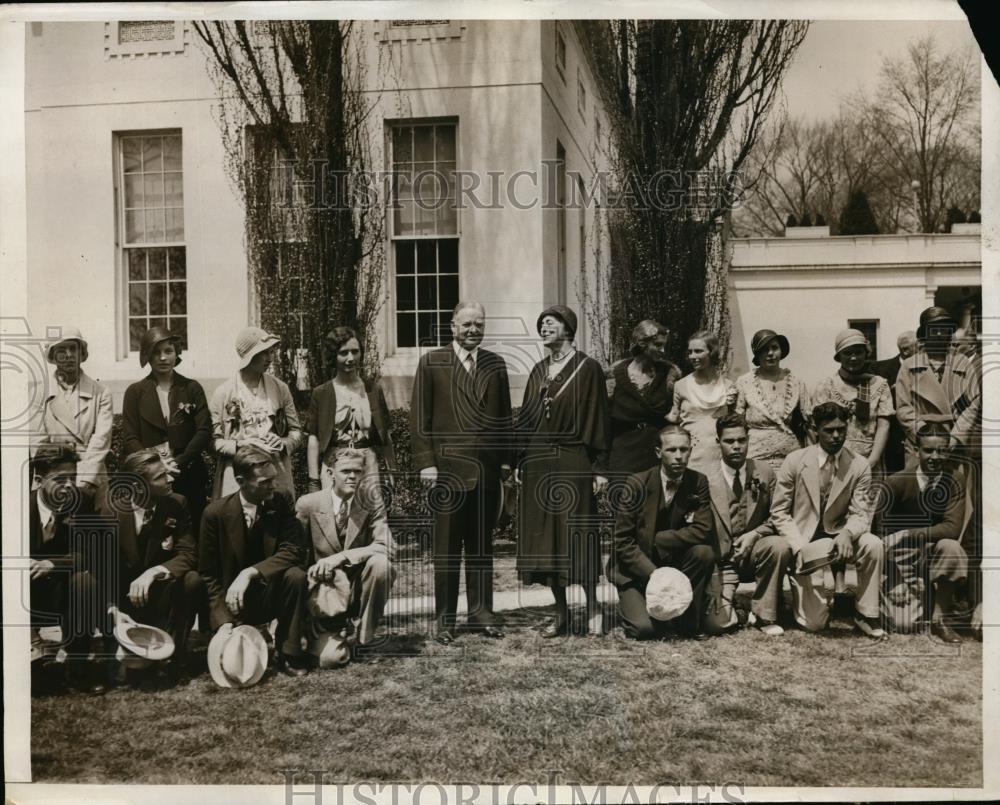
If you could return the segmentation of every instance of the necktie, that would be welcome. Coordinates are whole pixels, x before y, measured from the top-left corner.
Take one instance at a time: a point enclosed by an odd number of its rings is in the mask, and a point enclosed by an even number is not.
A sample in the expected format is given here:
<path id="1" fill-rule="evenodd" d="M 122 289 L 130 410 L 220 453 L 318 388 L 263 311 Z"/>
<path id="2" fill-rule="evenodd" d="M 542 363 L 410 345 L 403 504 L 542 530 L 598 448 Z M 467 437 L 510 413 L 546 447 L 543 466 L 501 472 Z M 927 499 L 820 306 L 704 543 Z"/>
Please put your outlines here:
<path id="1" fill-rule="evenodd" d="M 340 509 L 337 514 L 335 521 L 338 535 L 342 537 L 346 535 L 346 531 L 349 513 L 349 502 L 345 500 L 342 501 Z"/>
<path id="2" fill-rule="evenodd" d="M 825 511 L 827 500 L 832 482 L 833 470 L 833 458 L 828 455 L 820 470 L 820 481 L 821 513 Z"/>
<path id="3" fill-rule="evenodd" d="M 252 512 L 248 509 L 244 509 L 244 512 L 247 528 L 250 529 L 253 527 L 256 522 L 257 518 L 256 511 Z"/>
<path id="4" fill-rule="evenodd" d="M 733 494 L 736 500 L 739 501 L 743 493 L 743 487 L 740 476 L 740 472 L 736 471 L 733 482 L 732 489 Z"/>
<path id="5" fill-rule="evenodd" d="M 466 360 L 468 371 L 471 377 L 475 380 L 476 376 L 476 364 L 475 359 L 472 353 L 468 353 Z"/>
<path id="6" fill-rule="evenodd" d="M 56 519 L 54 514 L 50 514 L 49 518 L 42 528 L 42 540 L 43 544 L 52 540 L 55 534 L 56 524 Z"/>
<path id="7" fill-rule="evenodd" d="M 140 528 L 140 532 L 146 528 L 152 521 L 154 514 L 154 508 L 148 508 L 144 510 L 142 521 Z"/>

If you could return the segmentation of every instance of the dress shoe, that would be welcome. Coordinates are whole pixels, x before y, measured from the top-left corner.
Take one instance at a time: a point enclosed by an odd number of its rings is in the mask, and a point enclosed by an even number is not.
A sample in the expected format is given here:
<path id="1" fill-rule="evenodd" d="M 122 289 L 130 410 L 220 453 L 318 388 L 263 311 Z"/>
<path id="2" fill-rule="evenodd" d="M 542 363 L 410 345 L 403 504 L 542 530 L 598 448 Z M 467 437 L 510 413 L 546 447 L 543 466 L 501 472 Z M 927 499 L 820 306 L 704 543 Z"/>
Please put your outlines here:
<path id="1" fill-rule="evenodd" d="M 285 655 L 281 655 L 278 665 L 281 672 L 286 675 L 292 677 L 303 677 L 309 673 L 308 660 L 304 658 Z"/>
<path id="2" fill-rule="evenodd" d="M 775 622 L 762 619 L 757 617 L 754 613 L 750 613 L 747 621 L 747 625 L 756 628 L 763 634 L 774 637 L 783 635 L 785 629 Z"/>
<path id="3" fill-rule="evenodd" d="M 698 631 L 690 635 L 691 639 L 698 642 L 704 642 L 710 640 L 710 635 L 703 631 Z"/>
<path id="4" fill-rule="evenodd" d="M 942 641 L 946 643 L 954 644 L 962 642 L 962 638 L 946 623 L 940 620 L 934 620 L 931 625 L 931 633 Z"/>
<path id="5" fill-rule="evenodd" d="M 481 633 L 484 637 L 492 639 L 503 639 L 505 636 L 504 632 L 498 627 L 494 625 L 488 625 L 481 628 Z"/>
<path id="6" fill-rule="evenodd" d="M 447 629 L 441 629 L 436 632 L 433 639 L 439 644 L 445 646 L 449 646 L 453 644 L 455 640 L 453 633 Z"/>
<path id="7" fill-rule="evenodd" d="M 88 695 L 102 695 L 106 690 L 106 686 L 102 677 L 102 668 L 87 661 L 73 662 L 73 667 L 67 667 L 67 681 L 72 689 Z"/>
<path id="8" fill-rule="evenodd" d="M 543 639 L 551 639 L 569 634 L 569 626 L 568 622 L 552 622 L 546 626 L 541 630 L 540 634 Z"/>
<path id="9" fill-rule="evenodd" d="M 882 627 L 878 618 L 864 616 L 856 614 L 853 621 L 856 628 L 864 635 L 874 640 L 884 640 L 888 638 L 888 635 Z"/>

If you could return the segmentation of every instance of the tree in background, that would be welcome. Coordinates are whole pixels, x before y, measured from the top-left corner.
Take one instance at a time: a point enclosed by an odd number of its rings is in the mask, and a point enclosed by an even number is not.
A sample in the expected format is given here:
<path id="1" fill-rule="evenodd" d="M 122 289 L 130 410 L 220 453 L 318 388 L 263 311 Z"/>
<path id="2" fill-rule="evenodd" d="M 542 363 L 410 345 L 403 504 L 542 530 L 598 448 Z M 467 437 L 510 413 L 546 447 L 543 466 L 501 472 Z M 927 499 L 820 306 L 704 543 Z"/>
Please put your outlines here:
<path id="1" fill-rule="evenodd" d="M 867 194 L 863 189 L 852 192 L 840 216 L 839 225 L 839 235 L 868 235 L 879 234 L 879 228 L 869 202 Z"/>
<path id="2" fill-rule="evenodd" d="M 367 339 L 366 359 L 369 371 L 377 371 L 374 322 L 380 305 L 384 263 L 383 212 L 363 179 L 378 160 L 370 151 L 382 141 L 369 130 L 368 115 L 377 99 L 364 95 L 366 64 L 362 41 L 351 20 L 310 21 L 194 22 L 194 27 L 209 56 L 208 65 L 220 95 L 219 119 L 229 172 L 244 199 L 247 249 L 262 327 L 281 335 L 284 347 L 293 348 L 276 367 L 292 384 L 310 385 L 303 375 L 307 361 L 315 371 L 324 357 L 323 334 L 336 322 L 353 326 Z"/>
<path id="3" fill-rule="evenodd" d="M 727 215 L 739 198 L 736 176 L 743 168 L 776 103 L 782 79 L 809 26 L 795 21 L 622 20 L 613 25 L 596 22 L 579 25 L 598 67 L 595 71 L 609 112 L 615 173 L 622 192 L 615 214 L 609 216 L 611 250 L 610 359 L 624 355 L 632 327 L 641 319 L 654 318 L 666 323 L 671 331 L 668 349 L 676 358 L 682 356 L 688 334 L 704 326 L 719 332 L 724 354 L 728 354 Z"/>
<path id="4" fill-rule="evenodd" d="M 858 93 L 844 104 L 835 119 L 810 122 L 789 118 L 763 136 L 749 159 L 749 174 L 758 178 L 732 219 L 736 235 L 781 235 L 785 216 L 808 209 L 832 222 L 832 234 L 839 234 L 836 223 L 853 193 L 864 189 L 880 232 L 944 230 L 947 206 L 969 210 L 979 208 L 979 166 L 978 77 L 966 53 L 955 52 L 938 56 L 932 37 L 911 43 L 906 60 L 886 60 L 879 84 L 873 96 Z M 911 183 L 920 182 L 916 195 Z"/>

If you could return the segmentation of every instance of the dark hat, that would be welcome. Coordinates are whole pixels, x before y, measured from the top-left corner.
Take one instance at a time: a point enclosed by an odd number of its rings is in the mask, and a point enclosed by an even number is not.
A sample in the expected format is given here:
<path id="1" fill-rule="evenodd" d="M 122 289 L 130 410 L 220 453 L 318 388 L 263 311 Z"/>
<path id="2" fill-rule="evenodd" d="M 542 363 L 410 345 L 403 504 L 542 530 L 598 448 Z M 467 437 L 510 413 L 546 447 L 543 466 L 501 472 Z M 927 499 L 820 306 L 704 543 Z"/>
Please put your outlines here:
<path id="1" fill-rule="evenodd" d="M 577 330 L 577 318 L 575 313 L 568 307 L 561 305 L 552 305 L 542 311 L 538 318 L 536 324 L 536 330 L 540 333 L 542 320 L 547 316 L 551 316 L 561 321 L 567 327 L 570 332 L 570 340 L 574 337 Z"/>
<path id="2" fill-rule="evenodd" d="M 763 329 L 756 332 L 752 338 L 751 343 L 752 360 L 755 365 L 759 365 L 759 361 L 758 357 L 761 351 L 772 341 L 777 341 L 781 350 L 781 358 L 784 359 L 790 353 L 790 346 L 788 340 L 785 336 L 768 329 Z"/>
<path id="3" fill-rule="evenodd" d="M 140 348 L 139 352 L 140 360 L 140 366 L 145 367 L 149 362 L 150 357 L 157 344 L 169 340 L 175 342 L 175 347 L 179 347 L 180 337 L 159 326 L 154 326 L 145 332 L 140 341 Z M 178 365 L 181 361 L 179 354 L 176 361 Z"/>
<path id="4" fill-rule="evenodd" d="M 951 326 L 953 328 L 957 328 L 957 322 L 946 308 L 938 306 L 933 306 L 926 309 L 920 314 L 919 325 L 917 332 L 918 339 L 925 339 L 928 325 L 933 324 L 943 324 Z"/>

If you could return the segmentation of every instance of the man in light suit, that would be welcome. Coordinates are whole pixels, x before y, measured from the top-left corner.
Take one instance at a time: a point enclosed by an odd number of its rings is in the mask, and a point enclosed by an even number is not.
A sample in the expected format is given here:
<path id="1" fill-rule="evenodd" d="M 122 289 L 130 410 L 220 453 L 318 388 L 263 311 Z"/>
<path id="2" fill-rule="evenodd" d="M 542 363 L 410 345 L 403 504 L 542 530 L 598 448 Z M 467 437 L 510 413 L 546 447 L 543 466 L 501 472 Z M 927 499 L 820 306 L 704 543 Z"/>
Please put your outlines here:
<path id="1" fill-rule="evenodd" d="M 230 628 L 236 624 L 258 625 L 278 618 L 275 642 L 279 652 L 280 671 L 290 676 L 303 676 L 309 672 L 309 664 L 301 645 L 307 583 L 305 568 L 306 554 L 302 541 L 301 527 L 288 500 L 276 491 L 277 467 L 272 455 L 250 444 L 237 449 L 232 467 L 240 490 L 211 503 L 204 510 L 199 538 L 199 570 L 208 592 L 211 626 L 215 630 Z"/>
<path id="2" fill-rule="evenodd" d="M 308 575 L 311 590 L 324 583 L 332 582 L 335 572 L 345 572 L 351 588 L 350 601 L 347 613 L 354 631 L 349 642 L 354 643 L 356 656 L 375 641 L 375 633 L 385 607 L 395 575 L 392 563 L 395 545 L 388 526 L 384 505 L 376 493 L 357 494 L 365 468 L 365 453 L 349 448 L 333 449 L 324 458 L 324 470 L 333 478 L 330 488 L 304 495 L 296 502 L 296 515 L 305 530 L 307 546 L 311 553 Z"/>
<path id="3" fill-rule="evenodd" d="M 617 512 L 613 535 L 614 546 L 606 568 L 606 576 L 618 589 L 620 611 L 627 636 L 642 640 L 666 636 L 669 622 L 652 619 L 646 609 L 646 590 L 650 576 L 658 567 L 676 567 L 689 578 L 693 595 L 687 611 L 676 620 L 682 632 L 697 640 L 708 639 L 705 629 L 706 587 L 715 569 L 715 551 L 712 545 L 712 519 L 707 478 L 700 473 L 687 468 L 691 447 L 691 435 L 679 425 L 669 424 L 659 432 L 660 446 L 655 450 L 660 462 L 658 466 L 628 477 L 631 494 L 622 497 L 629 502 Z"/>
<path id="4" fill-rule="evenodd" d="M 881 640 L 887 636 L 879 621 L 879 599 L 884 557 L 884 545 L 871 531 L 871 473 L 866 460 L 844 447 L 849 412 L 836 403 L 826 402 L 815 407 L 811 415 L 818 443 L 788 454 L 778 472 L 772 507 L 771 523 L 789 543 L 797 566 L 803 549 L 812 539 L 833 538 L 836 564 L 854 562 L 858 578 L 855 625 L 864 635 Z M 791 580 L 795 620 L 807 631 L 820 631 L 828 625 L 829 603 L 818 574 L 801 574 L 794 571 Z"/>
<path id="5" fill-rule="evenodd" d="M 38 442 L 64 444 L 76 451 L 78 457 L 77 474 L 77 485 L 95 500 L 95 507 L 103 506 L 107 485 L 105 460 L 110 449 L 113 423 L 112 397 L 107 387 L 89 377 L 80 365 L 88 359 L 88 345 L 79 330 L 73 327 L 62 327 L 60 339 L 50 344 L 47 350 L 47 360 L 55 366 L 54 380 L 42 404 L 40 429 L 44 432 Z"/>
<path id="6" fill-rule="evenodd" d="M 722 459 L 708 475 L 715 529 L 718 569 L 712 587 L 706 627 L 709 632 L 723 632 L 739 626 L 732 601 L 739 581 L 755 581 L 756 585 L 751 605 L 751 622 L 768 636 L 779 636 L 784 631 L 777 621 L 783 579 L 792 555 L 791 547 L 770 522 L 771 503 L 775 482 L 774 473 L 767 464 L 747 458 L 749 431 L 745 420 L 737 414 L 728 414 L 715 421 Z"/>
<path id="7" fill-rule="evenodd" d="M 512 420 L 508 373 L 503 358 L 480 347 L 485 330 L 485 309 L 477 302 L 461 302 L 454 310 L 451 326 L 453 342 L 421 356 L 415 375 L 410 409 L 413 464 L 426 488 L 433 489 L 432 506 L 436 505 L 433 541 L 436 622 L 434 639 L 444 646 L 454 641 L 461 560 L 464 547 L 466 577 L 467 627 L 491 638 L 503 638 L 493 613 L 493 575 L 492 532 L 497 519 L 501 478 L 510 476 L 512 461 Z"/>

